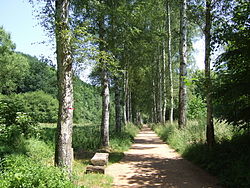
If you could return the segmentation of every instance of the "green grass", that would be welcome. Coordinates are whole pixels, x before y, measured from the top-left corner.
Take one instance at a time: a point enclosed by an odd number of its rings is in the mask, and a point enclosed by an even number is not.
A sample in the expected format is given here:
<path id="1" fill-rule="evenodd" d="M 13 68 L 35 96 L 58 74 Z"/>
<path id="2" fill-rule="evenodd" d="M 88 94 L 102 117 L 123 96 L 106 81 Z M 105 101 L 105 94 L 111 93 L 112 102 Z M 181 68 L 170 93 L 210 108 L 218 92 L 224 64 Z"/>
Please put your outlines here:
<path id="1" fill-rule="evenodd" d="M 86 174 L 82 176 L 81 177 L 78 181 L 79 184 L 84 184 L 84 187 L 87 188 L 91 188 L 95 187 L 102 188 L 111 188 L 112 186 L 112 181 L 113 183 L 112 177 L 106 175 L 100 174 Z"/>
<path id="2" fill-rule="evenodd" d="M 89 151 L 97 151 L 100 147 L 100 126 L 94 125 L 74 125 L 73 130 L 73 138 L 72 142 L 74 150 L 76 151 L 80 150 Z M 110 134 L 110 143 L 111 151 L 114 152 L 122 152 L 128 150 L 131 145 L 136 134 L 138 133 L 139 129 L 138 127 L 132 124 L 127 124 L 123 129 L 121 133 L 117 133 L 115 132 L 113 127 L 111 127 Z M 53 144 L 55 139 L 56 125 L 54 124 L 43 124 L 41 125 L 42 129 L 40 135 L 40 139 L 46 142 L 46 143 Z"/>
<path id="3" fill-rule="evenodd" d="M 0 143 L 0 148 L 3 159 L 0 166 L 1 170 L 5 173 L 0 173 L 0 187 L 77 187 L 99 187 L 108 188 L 112 186 L 112 178 L 106 175 L 98 174 L 85 174 L 86 165 L 90 164 L 90 159 L 99 148 L 100 144 L 100 131 L 98 126 L 94 125 L 75 125 L 73 132 L 73 146 L 75 153 L 75 157 L 73 165 L 74 183 L 73 185 L 59 168 L 53 166 L 54 160 L 54 152 L 55 144 L 54 146 L 56 128 L 56 124 L 41 124 L 40 127 L 39 137 L 26 139 L 22 138 L 16 146 L 11 148 L 5 147 L 5 145 Z M 117 134 L 112 128 L 110 134 L 110 149 L 111 151 L 109 159 L 109 164 L 111 164 L 119 161 L 123 158 L 125 150 L 129 149 L 133 141 L 134 136 L 138 133 L 139 128 L 131 124 L 129 124 L 124 128 L 122 132 Z M 7 164 L 4 160 L 10 161 Z"/>
<path id="4" fill-rule="evenodd" d="M 0 173 L 0 187 L 9 188 L 16 187 L 31 188 L 36 187 L 43 188 L 47 187 L 56 188 L 73 188 L 78 187 L 72 183 L 66 175 L 64 171 L 61 169 L 53 166 L 53 162 L 52 149 L 43 142 L 33 139 L 29 139 L 24 142 L 25 149 L 21 155 L 21 153 L 17 154 L 17 153 L 6 155 L 1 159 L 0 164 L 0 171 L 4 173 Z"/>
<path id="5" fill-rule="evenodd" d="M 112 178 L 109 176 L 102 174 L 85 174 L 86 168 L 89 163 L 90 165 L 90 157 L 88 156 L 84 157 L 86 158 L 76 159 L 74 160 L 73 167 L 75 177 L 74 184 L 83 187 L 90 188 L 94 187 L 107 188 L 111 188 L 112 186 Z M 90 156 L 92 156 L 91 154 Z"/>
<path id="6" fill-rule="evenodd" d="M 166 142 L 179 152 L 182 156 L 198 165 L 212 174 L 218 177 L 222 185 L 231 188 L 246 188 L 250 187 L 250 173 L 249 169 L 250 163 L 250 135 L 241 131 L 234 130 L 233 127 L 224 123 L 216 122 L 215 125 L 215 130 L 216 144 L 212 150 L 209 150 L 205 142 L 205 122 L 201 120 L 199 121 L 190 121 L 186 128 L 179 130 L 176 122 L 172 125 L 167 124 L 165 125 L 151 125 L 158 135 Z"/>
<path id="7" fill-rule="evenodd" d="M 106 175 L 98 174 L 84 174 L 87 165 L 90 164 L 90 159 L 99 148 L 99 144 L 94 145 L 89 143 L 96 142 L 100 142 L 99 137 L 100 133 L 99 132 L 99 128 L 95 127 L 92 127 L 93 130 L 91 130 L 93 135 L 98 135 L 98 139 L 92 138 L 86 141 L 87 137 L 81 141 L 84 142 L 91 142 L 87 143 L 92 147 L 87 148 L 79 147 L 80 142 L 76 136 L 75 140 L 77 140 L 76 144 L 75 144 L 77 153 L 80 154 L 75 158 L 74 165 L 74 170 L 78 178 L 77 183 L 79 185 L 83 185 L 87 187 L 102 187 L 107 188 L 112 187 L 112 178 Z M 140 129 L 132 124 L 128 124 L 119 135 L 114 130 L 110 132 L 110 146 L 109 165 L 120 161 L 124 156 L 123 152 L 129 149 L 133 141 L 133 139 Z M 77 136 L 81 136 L 80 132 L 78 132 Z"/>

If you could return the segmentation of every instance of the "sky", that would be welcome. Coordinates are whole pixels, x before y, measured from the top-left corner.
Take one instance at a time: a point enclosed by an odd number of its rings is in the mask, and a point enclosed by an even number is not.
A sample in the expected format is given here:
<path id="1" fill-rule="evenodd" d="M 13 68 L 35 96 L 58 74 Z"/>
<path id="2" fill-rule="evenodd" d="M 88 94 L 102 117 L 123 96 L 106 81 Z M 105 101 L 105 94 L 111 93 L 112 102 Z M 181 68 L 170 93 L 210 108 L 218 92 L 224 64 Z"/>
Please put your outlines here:
<path id="1" fill-rule="evenodd" d="M 47 42 L 44 44 L 41 42 L 45 41 L 49 41 L 49 39 L 45 34 L 42 27 L 39 25 L 38 21 L 33 14 L 33 9 L 31 5 L 27 0 L 0 0 L 0 26 L 3 26 L 5 30 L 11 34 L 12 41 L 16 44 L 16 51 L 22 52 L 34 56 L 38 57 L 44 56 L 51 59 L 55 63 L 55 56 L 54 49 L 52 49 L 52 45 Z M 200 69 L 204 69 L 204 39 L 199 39 L 194 42 L 194 48 L 195 50 L 194 55 L 196 62 L 197 67 Z"/>
<path id="2" fill-rule="evenodd" d="M 196 38 L 198 39 L 194 42 L 193 41 L 194 53 L 193 55 L 196 62 L 196 66 L 200 69 L 205 69 L 204 61 L 205 55 L 205 42 L 204 37 L 200 38 Z"/>
<path id="3" fill-rule="evenodd" d="M 38 57 L 42 56 L 49 57 L 47 56 L 55 57 L 55 56 L 50 43 L 40 44 L 44 41 L 49 41 L 49 38 L 45 34 L 42 27 L 39 25 L 38 21 L 33 14 L 33 10 L 31 4 L 26 0 L 0 0 L 0 26 L 3 26 L 6 31 L 11 34 L 11 39 L 16 45 L 16 51 L 22 52 L 30 55 Z"/>

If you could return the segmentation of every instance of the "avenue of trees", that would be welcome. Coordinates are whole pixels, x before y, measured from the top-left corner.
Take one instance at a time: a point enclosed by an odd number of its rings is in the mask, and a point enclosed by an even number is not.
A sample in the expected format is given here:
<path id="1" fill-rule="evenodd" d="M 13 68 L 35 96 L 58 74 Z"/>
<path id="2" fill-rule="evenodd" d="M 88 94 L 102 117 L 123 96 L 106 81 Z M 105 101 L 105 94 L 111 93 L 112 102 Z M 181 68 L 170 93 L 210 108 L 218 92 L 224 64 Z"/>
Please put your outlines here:
<path id="1" fill-rule="evenodd" d="M 146 123 L 173 124 L 174 120 L 178 120 L 178 129 L 185 129 L 189 119 L 206 119 L 206 142 L 209 149 L 213 148 L 216 142 L 214 128 L 214 118 L 243 129 L 249 129 L 250 114 L 250 3 L 246 0 L 219 1 L 213 0 L 115 0 L 35 0 L 31 3 L 39 5 L 37 9 L 39 21 L 47 32 L 48 36 L 54 38 L 56 45 L 57 65 L 53 66 L 49 60 L 44 58 L 40 60 L 25 54 L 14 52 L 15 46 L 10 37 L 3 27 L 0 28 L 0 87 L 2 106 L 9 101 L 16 104 L 26 113 L 33 111 L 35 120 L 39 122 L 57 122 L 57 132 L 55 152 L 55 165 L 66 168 L 71 175 L 73 155 L 72 142 L 73 122 L 94 122 L 100 125 L 101 149 L 109 151 L 110 122 L 114 127 L 118 135 L 128 123 L 141 124 Z M 203 61 L 205 69 L 201 70 L 195 69 L 193 42 L 197 37 L 205 37 L 205 56 Z M 77 73 L 84 64 L 91 64 L 93 70 L 90 76 L 94 86 L 83 83 Z M 7 107 L 0 107 L 1 125 L 9 118 L 4 111 Z M 39 104 L 43 110 L 38 109 Z"/>
<path id="2" fill-rule="evenodd" d="M 121 130 L 122 121 L 135 123 L 150 122 L 163 123 L 169 120 L 178 119 L 179 128 L 185 127 L 187 119 L 188 99 L 200 96 L 206 105 L 207 129 L 207 142 L 210 148 L 214 145 L 213 105 L 222 109 L 229 97 L 231 102 L 229 109 L 215 112 L 218 117 L 226 120 L 230 123 L 245 127 L 249 126 L 249 100 L 248 79 L 249 57 L 247 52 L 249 48 L 249 19 L 249 3 L 243 0 L 239 1 L 216 1 L 210 0 L 202 1 L 198 0 L 188 1 L 184 0 L 180 1 L 161 0 L 135 1 L 125 0 L 121 1 L 105 0 L 81 1 L 58 0 L 58 1 L 47 1 L 42 11 L 43 15 L 42 22 L 48 30 L 55 32 L 56 44 L 58 79 L 59 106 L 58 137 L 58 165 L 70 166 L 72 121 L 73 117 L 73 89 L 72 80 L 74 63 L 77 67 L 84 58 L 95 61 L 94 77 L 102 87 L 102 114 L 101 129 L 102 147 L 109 147 L 109 128 L 110 86 L 115 89 L 115 120 L 117 131 Z M 191 72 L 192 58 L 192 40 L 198 33 L 205 36 L 205 68 L 203 84 L 203 90 L 195 95 L 188 95 L 188 85 L 195 85 L 192 80 L 195 73 L 187 74 Z M 215 69 L 211 73 L 211 63 L 212 53 L 217 50 L 218 46 L 223 46 L 225 51 L 215 62 Z M 237 112 L 232 108 L 232 106 L 237 106 Z M 236 87 L 238 92 L 232 92 Z M 245 40 L 241 40 L 243 36 Z"/>

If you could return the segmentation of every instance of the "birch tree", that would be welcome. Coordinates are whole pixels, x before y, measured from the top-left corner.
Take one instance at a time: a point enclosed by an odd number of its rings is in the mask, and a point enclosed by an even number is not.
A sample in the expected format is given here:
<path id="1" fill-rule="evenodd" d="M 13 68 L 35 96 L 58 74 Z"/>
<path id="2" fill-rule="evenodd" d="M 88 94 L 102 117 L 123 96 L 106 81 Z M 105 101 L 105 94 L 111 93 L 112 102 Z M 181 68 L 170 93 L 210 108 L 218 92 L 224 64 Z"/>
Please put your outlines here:
<path id="1" fill-rule="evenodd" d="M 166 3 L 166 8 L 167 18 L 166 22 L 167 28 L 167 43 L 168 61 L 168 65 L 169 83 L 169 88 L 170 86 L 169 95 L 169 101 L 170 105 L 169 116 L 169 120 L 172 125 L 173 121 L 173 113 L 174 109 L 173 92 L 173 83 L 172 66 L 172 54 L 171 47 L 172 43 L 171 36 L 172 38 L 171 31 L 171 19 L 170 4 L 170 0 L 167 0 Z"/>
<path id="2" fill-rule="evenodd" d="M 205 66 L 205 74 L 206 94 L 207 114 L 207 120 L 206 118 L 207 124 L 206 135 L 207 143 L 210 149 L 213 146 L 215 141 L 214 136 L 213 114 L 212 95 L 211 97 L 212 91 L 212 86 L 210 73 L 211 51 L 211 6 L 212 0 L 206 0 L 206 4 L 205 23 L 205 31 L 204 29 L 205 37 L 205 62 L 204 60 Z"/>
<path id="3" fill-rule="evenodd" d="M 180 73 L 179 80 L 179 115 L 178 124 L 180 128 L 184 127 L 186 124 L 186 118 L 187 94 L 185 82 L 185 79 L 187 75 L 187 29 L 187 17 L 186 13 L 187 9 L 187 2 L 186 0 L 182 0 L 180 6 L 180 47 L 179 51 L 180 55 L 180 64 L 179 75 Z"/>
<path id="4" fill-rule="evenodd" d="M 109 145 L 109 120 L 110 112 L 109 114 L 110 98 L 109 83 L 108 70 L 107 63 L 106 59 L 103 59 L 102 54 L 99 60 L 101 68 L 101 74 L 102 94 L 102 112 L 101 131 L 101 143 L 102 147 L 107 148 Z M 101 54 L 103 53 L 103 57 L 104 55 L 106 50 L 105 43 L 105 25 L 104 16 L 101 12 L 101 14 L 98 19 L 99 33 L 99 41 L 100 39 L 99 45 L 99 49 Z M 103 3 L 103 1 L 99 1 L 102 3 Z"/>
<path id="5" fill-rule="evenodd" d="M 58 114 L 57 133 L 55 153 L 55 165 L 65 168 L 69 174 L 71 174 L 72 168 L 73 153 L 72 144 L 72 137 L 73 115 L 73 88 L 72 79 L 73 75 L 72 68 L 72 64 L 71 39 L 69 25 L 69 0 L 55 0 L 55 22 L 56 50 L 57 58 L 58 74 L 57 72 L 58 80 L 58 91 L 59 109 Z"/>

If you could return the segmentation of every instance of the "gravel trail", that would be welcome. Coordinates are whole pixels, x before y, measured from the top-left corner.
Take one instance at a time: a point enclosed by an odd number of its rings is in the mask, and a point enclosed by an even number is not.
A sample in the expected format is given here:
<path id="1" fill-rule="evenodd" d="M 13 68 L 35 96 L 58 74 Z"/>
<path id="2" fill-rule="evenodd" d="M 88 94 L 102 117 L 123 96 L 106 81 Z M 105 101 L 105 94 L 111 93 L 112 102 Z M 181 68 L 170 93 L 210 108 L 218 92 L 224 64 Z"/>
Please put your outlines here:
<path id="1" fill-rule="evenodd" d="M 135 138 L 135 142 L 132 146 L 131 149 L 125 152 L 125 157 L 118 163 L 111 165 L 106 169 L 106 173 L 114 178 L 114 187 L 120 188 L 118 187 L 151 188 L 222 188 L 218 186 L 218 182 L 215 178 L 196 166 L 184 159 L 174 150 L 170 148 L 167 144 L 163 143 L 157 135 L 148 127 L 144 126 L 140 132 Z"/>

